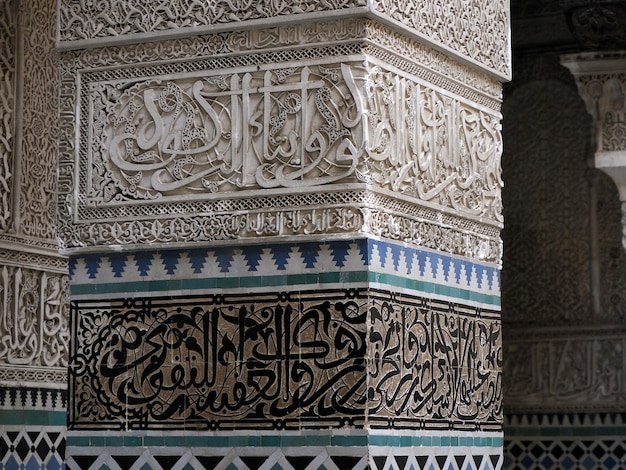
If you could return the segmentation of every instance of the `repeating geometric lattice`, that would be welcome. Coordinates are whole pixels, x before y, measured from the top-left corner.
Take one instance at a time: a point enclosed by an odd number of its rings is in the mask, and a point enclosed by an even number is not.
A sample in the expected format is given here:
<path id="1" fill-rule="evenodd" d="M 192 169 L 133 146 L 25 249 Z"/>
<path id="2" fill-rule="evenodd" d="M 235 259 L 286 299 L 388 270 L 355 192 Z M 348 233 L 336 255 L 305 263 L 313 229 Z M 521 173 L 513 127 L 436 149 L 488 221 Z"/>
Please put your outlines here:
<path id="1" fill-rule="evenodd" d="M 623 437 L 613 438 L 577 438 L 561 436 L 557 436 L 553 438 L 535 439 L 529 438 L 506 439 L 504 452 L 505 456 L 504 469 L 511 470 L 549 469 L 554 468 L 569 470 L 570 469 L 611 469 L 626 468 L 626 443 Z"/>
<path id="2" fill-rule="evenodd" d="M 25 427 L 13 426 L 0 426 L 0 469 L 6 470 L 37 469 L 57 470 L 65 468 L 65 427 L 54 427 L 44 428 L 32 426 Z"/>

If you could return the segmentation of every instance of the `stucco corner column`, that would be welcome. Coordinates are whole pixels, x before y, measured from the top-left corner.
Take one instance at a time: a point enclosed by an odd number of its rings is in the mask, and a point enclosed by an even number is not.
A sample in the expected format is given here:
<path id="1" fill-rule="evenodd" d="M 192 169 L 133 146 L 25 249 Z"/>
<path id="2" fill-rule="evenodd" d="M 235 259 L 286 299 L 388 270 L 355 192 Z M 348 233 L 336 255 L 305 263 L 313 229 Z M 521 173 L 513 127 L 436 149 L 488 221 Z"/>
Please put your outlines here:
<path id="1" fill-rule="evenodd" d="M 502 418 L 500 296 L 501 239 L 501 82 L 510 78 L 509 12 L 506 0 L 409 1 L 401 11 L 394 2 L 372 0 L 231 2 L 175 1 L 162 4 L 132 0 L 109 3 L 60 0 L 61 108 L 59 234 L 70 261 L 71 331 L 68 468 L 307 469 L 496 469 L 502 465 Z"/>

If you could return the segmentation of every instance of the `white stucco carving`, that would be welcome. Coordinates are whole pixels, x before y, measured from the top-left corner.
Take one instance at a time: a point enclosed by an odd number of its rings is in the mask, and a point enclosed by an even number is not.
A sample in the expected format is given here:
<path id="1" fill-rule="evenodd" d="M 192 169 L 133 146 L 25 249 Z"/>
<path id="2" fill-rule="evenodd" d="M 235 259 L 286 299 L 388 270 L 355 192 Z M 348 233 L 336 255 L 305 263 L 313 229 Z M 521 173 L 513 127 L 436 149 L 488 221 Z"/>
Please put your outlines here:
<path id="1" fill-rule="evenodd" d="M 380 194 L 381 210 L 390 209 L 395 199 L 438 209 L 470 219 L 471 231 L 486 223 L 498 227 L 501 222 L 499 90 L 492 79 L 453 62 L 439 61 L 403 37 L 394 42 L 400 50 L 431 59 L 424 68 L 397 55 L 393 69 L 386 66 L 376 57 L 395 51 L 375 45 L 381 29 L 368 22 L 353 21 L 301 26 L 288 38 L 274 30 L 204 36 L 188 40 L 63 54 L 61 167 L 60 180 L 61 239 L 67 248 L 114 243 L 125 244 L 223 240 L 246 237 L 323 233 L 394 232 L 375 225 L 385 223 L 359 192 L 367 188 Z M 463 242 L 452 250 L 497 262 L 499 250 L 497 238 L 477 242 L 467 231 L 459 234 Z M 266 53 L 205 56 L 209 44 L 219 50 L 239 51 L 240 44 L 262 44 L 266 38 Z M 356 30 L 375 38 L 369 44 L 342 44 L 346 31 Z M 323 41 L 317 48 L 273 50 L 277 45 L 289 46 L 295 38 Z M 406 241 L 437 246 L 437 241 L 406 234 Z M 72 111 L 76 105 L 82 110 L 77 128 Z M 186 53 L 186 62 L 162 62 Z M 129 62 L 125 68 L 111 69 L 110 64 Z M 400 211 L 397 220 L 410 220 L 410 214 Z M 422 77 L 437 79 L 436 88 Z M 436 213 L 428 223 L 440 224 Z M 349 209 L 342 205 L 347 200 L 354 201 Z M 287 203 L 283 191 L 291 193 Z M 80 189 L 75 200 L 73 187 Z"/>
<path id="2" fill-rule="evenodd" d="M 331 0 L 322 2 L 307 0 L 295 2 L 272 0 L 261 3 L 246 1 L 219 0 L 209 3 L 185 0 L 158 4 L 133 0 L 117 2 L 87 2 L 83 0 L 60 0 L 59 5 L 59 41 L 62 48 L 76 48 L 88 45 L 120 44 L 175 37 L 182 37 L 218 31 L 243 30 L 251 28 L 267 28 L 279 22 L 288 25 L 284 32 L 323 17 L 346 19 L 360 17 L 378 18 L 381 22 L 390 23 L 425 42 L 488 70 L 503 78 L 510 78 L 510 26 L 509 9 L 505 0 L 458 0 L 447 2 L 426 2 L 415 0 L 392 2 L 377 0 Z"/>

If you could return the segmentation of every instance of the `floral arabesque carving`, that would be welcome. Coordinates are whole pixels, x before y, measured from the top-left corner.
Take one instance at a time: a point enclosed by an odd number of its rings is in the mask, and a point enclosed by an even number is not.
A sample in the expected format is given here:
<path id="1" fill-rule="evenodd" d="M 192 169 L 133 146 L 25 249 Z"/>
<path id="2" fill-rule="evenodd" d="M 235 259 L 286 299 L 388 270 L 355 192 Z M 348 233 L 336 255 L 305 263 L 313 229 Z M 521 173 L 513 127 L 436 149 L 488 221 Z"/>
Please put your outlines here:
<path id="1" fill-rule="evenodd" d="M 626 72 L 621 73 L 600 73 L 579 75 L 577 79 L 578 89 L 586 104 L 589 112 L 595 120 L 596 130 L 597 152 L 626 151 L 626 127 L 624 123 L 626 119 Z"/>
<path id="2" fill-rule="evenodd" d="M 24 57 L 22 61 L 23 88 L 21 117 L 22 129 L 20 156 L 20 170 L 19 195 L 19 233 L 28 238 L 55 241 L 55 210 L 58 121 L 58 52 L 55 47 L 55 33 L 56 29 L 54 3 L 46 0 L 37 0 L 20 4 L 21 26 L 24 30 Z"/>
<path id="3" fill-rule="evenodd" d="M 0 61 L 2 65 L 0 69 L 0 192 L 0 231 L 5 231 L 11 223 L 12 207 L 12 200 L 11 191 L 13 183 L 13 161 L 12 157 L 14 133 L 14 104 L 15 71 L 14 38 L 16 26 L 12 2 L 4 2 L 0 7 Z"/>
<path id="4" fill-rule="evenodd" d="M 237 23 L 250 21 L 257 22 L 275 18 L 285 18 L 298 23 L 304 23 L 303 19 L 326 12 L 340 13 L 345 17 L 364 14 L 370 9 L 370 14 L 387 16 L 422 36 L 495 72 L 506 77 L 510 74 L 510 50 L 508 2 L 483 0 L 457 0 L 449 2 L 419 1 L 390 2 L 385 0 L 332 0 L 321 2 L 306 0 L 294 3 L 277 0 L 270 0 L 261 4 L 249 1 L 219 0 L 208 5 L 199 1 L 187 1 L 179 0 L 165 4 L 152 4 L 130 0 L 119 2 L 86 2 L 82 0 L 62 0 L 59 6 L 60 22 L 59 36 L 61 43 L 97 42 L 108 39 L 122 37 L 132 40 L 150 33 L 196 34 L 200 31 L 207 31 L 217 26 L 239 28 Z"/>
<path id="5" fill-rule="evenodd" d="M 400 2 L 384 0 L 372 0 L 372 6 L 374 10 L 390 17 L 429 39 L 505 76 L 511 73 L 509 28 L 510 24 L 508 0 L 458 0 L 442 1 L 405 0 Z"/>
<path id="6" fill-rule="evenodd" d="M 151 33 L 176 29 L 205 27 L 222 23 L 237 23 L 243 21 L 265 19 L 325 11 L 347 9 L 364 6 L 366 0 L 328 0 L 321 2 L 314 0 L 305 0 L 297 2 L 287 2 L 280 0 L 269 0 L 261 3 L 252 1 L 217 0 L 209 3 L 197 0 L 175 1 L 158 4 L 133 0 L 120 1 L 90 2 L 83 0 L 61 0 L 59 7 L 60 40 L 71 41 L 143 33 Z"/>

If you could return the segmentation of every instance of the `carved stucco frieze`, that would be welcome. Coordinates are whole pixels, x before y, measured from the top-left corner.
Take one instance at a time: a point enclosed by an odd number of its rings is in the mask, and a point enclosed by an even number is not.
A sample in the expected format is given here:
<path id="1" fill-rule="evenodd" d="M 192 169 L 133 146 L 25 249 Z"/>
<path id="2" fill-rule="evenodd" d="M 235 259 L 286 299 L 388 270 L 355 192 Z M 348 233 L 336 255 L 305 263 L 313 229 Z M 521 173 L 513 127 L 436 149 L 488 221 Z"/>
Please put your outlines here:
<path id="1" fill-rule="evenodd" d="M 498 102 L 474 88 L 460 86 L 460 82 L 446 77 L 443 84 L 454 82 L 453 91 L 436 88 L 409 72 L 390 71 L 374 57 L 365 56 L 362 46 L 345 44 L 321 49 L 270 51 L 265 54 L 225 56 L 164 64 L 147 60 L 136 66 L 112 69 L 113 63 L 143 56 L 153 60 L 160 55 L 149 46 L 65 54 L 63 63 L 60 180 L 60 234 L 66 248 L 114 243 L 226 240 L 237 237 L 375 231 L 366 210 L 375 209 L 362 199 L 352 197 L 352 190 L 368 189 L 476 221 L 472 225 L 501 224 L 500 132 L 499 111 L 464 98 L 464 90 Z M 489 241 L 489 253 L 472 245 L 470 250 L 484 259 L 498 260 L 499 242 Z M 170 54 L 180 54 L 181 43 L 157 46 Z M 274 197 L 269 206 L 250 203 L 261 197 Z M 312 207 L 308 200 L 323 187 L 325 191 Z M 279 199 L 285 191 L 294 193 L 286 206 Z M 200 37 L 184 45 L 188 50 L 195 41 L 210 43 L 210 38 Z M 73 108 L 79 105 L 81 122 L 74 122 Z M 328 30 L 340 33 L 348 28 L 332 24 Z M 215 34 L 222 45 L 233 37 Z M 357 207 L 347 208 L 341 205 L 347 197 Z M 444 78 L 447 72 L 429 70 Z M 266 37 L 276 38 L 272 29 Z M 72 195 L 78 186 L 78 200 Z M 481 81 L 473 74 L 473 84 Z"/>
<path id="2" fill-rule="evenodd" d="M 458 0 L 446 2 L 415 0 L 392 2 L 381 0 L 331 0 L 322 2 L 307 0 L 292 2 L 273 0 L 262 2 L 219 0 L 209 4 L 195 0 L 176 1 L 163 4 L 154 4 L 132 0 L 117 2 L 87 2 L 83 0 L 60 0 L 59 5 L 59 41 L 62 48 L 81 48 L 88 44 L 130 43 L 160 36 L 164 39 L 175 36 L 181 37 L 222 30 L 227 31 L 269 26 L 277 21 L 285 24 L 288 30 L 321 17 L 334 18 L 370 17 L 395 25 L 396 29 L 404 29 L 406 35 L 417 37 L 505 78 L 510 77 L 510 21 L 507 0 Z"/>
<path id="3" fill-rule="evenodd" d="M 622 52 L 593 52 L 563 56 L 562 62 L 572 73 L 576 79 L 579 93 L 585 102 L 588 111 L 594 119 L 596 145 L 595 166 L 609 175 L 617 185 L 622 203 L 622 244 L 626 250 L 626 54 Z"/>
<path id="4" fill-rule="evenodd" d="M 513 329 L 504 337 L 504 393 L 507 398 L 506 412 L 536 411 L 565 412 L 580 411 L 617 411 L 622 409 L 626 400 L 626 385 L 623 380 L 624 368 L 624 350 L 626 346 L 622 329 L 609 326 L 604 328 L 566 329 Z"/>

